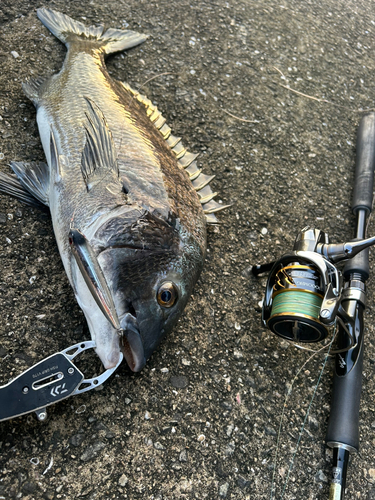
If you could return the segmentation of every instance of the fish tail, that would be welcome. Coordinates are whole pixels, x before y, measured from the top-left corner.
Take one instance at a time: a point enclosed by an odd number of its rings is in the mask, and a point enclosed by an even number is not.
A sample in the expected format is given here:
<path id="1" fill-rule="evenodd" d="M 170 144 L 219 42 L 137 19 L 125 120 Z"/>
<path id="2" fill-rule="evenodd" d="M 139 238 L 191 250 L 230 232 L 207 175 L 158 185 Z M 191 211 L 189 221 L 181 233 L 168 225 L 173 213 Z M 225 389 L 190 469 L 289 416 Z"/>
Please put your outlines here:
<path id="1" fill-rule="evenodd" d="M 82 42 L 87 41 L 88 43 L 95 44 L 103 51 L 107 54 L 131 48 L 145 41 L 149 36 L 129 30 L 122 30 L 110 28 L 105 31 L 103 26 L 86 26 L 82 23 L 73 19 L 66 15 L 51 9 L 39 8 L 37 14 L 42 23 L 61 41 L 68 47 L 75 42 Z"/>

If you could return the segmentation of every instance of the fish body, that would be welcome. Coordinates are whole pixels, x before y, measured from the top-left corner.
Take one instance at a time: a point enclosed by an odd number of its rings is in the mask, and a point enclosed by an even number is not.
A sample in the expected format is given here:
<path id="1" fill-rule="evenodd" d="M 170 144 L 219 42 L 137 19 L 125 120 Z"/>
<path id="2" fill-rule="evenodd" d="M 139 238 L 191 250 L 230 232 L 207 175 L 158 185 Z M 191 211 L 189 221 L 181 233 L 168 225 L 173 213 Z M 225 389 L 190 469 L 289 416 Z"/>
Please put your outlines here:
<path id="1" fill-rule="evenodd" d="M 202 269 L 206 251 L 206 222 L 216 222 L 213 212 L 223 208 L 212 199 L 214 195 L 208 185 L 211 178 L 202 174 L 195 161 L 196 156 L 186 151 L 179 139 L 173 136 L 163 117 L 151 102 L 128 85 L 110 78 L 104 63 L 105 55 L 143 42 L 148 37 L 131 31 L 87 27 L 63 14 L 47 9 L 38 9 L 38 18 L 68 47 L 67 55 L 60 73 L 47 78 L 31 79 L 23 85 L 24 91 L 36 106 L 38 126 L 47 164 L 12 162 L 12 167 L 20 182 L 20 190 L 24 190 L 49 207 L 58 246 L 65 270 L 87 320 L 92 338 L 96 344 L 96 350 L 106 369 L 115 366 L 122 350 L 131 369 L 139 372 L 166 333 L 171 330 L 184 308 Z"/>

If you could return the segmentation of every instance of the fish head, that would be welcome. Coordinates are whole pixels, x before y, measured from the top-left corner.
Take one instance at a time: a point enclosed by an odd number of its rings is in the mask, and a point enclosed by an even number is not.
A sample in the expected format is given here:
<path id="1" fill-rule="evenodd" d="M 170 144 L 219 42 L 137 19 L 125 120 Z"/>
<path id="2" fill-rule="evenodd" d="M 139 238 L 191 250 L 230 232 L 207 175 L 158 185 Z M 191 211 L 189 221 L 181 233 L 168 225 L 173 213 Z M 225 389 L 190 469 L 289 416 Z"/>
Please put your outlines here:
<path id="1" fill-rule="evenodd" d="M 120 324 L 120 347 L 129 366 L 133 371 L 140 371 L 163 338 L 173 327 L 181 315 L 202 269 L 205 256 L 205 226 L 204 222 L 198 239 L 180 226 L 179 221 L 175 219 L 168 221 L 147 212 L 142 214 L 131 224 L 118 217 L 101 227 L 96 236 L 98 245 L 98 260 L 111 293 Z"/>

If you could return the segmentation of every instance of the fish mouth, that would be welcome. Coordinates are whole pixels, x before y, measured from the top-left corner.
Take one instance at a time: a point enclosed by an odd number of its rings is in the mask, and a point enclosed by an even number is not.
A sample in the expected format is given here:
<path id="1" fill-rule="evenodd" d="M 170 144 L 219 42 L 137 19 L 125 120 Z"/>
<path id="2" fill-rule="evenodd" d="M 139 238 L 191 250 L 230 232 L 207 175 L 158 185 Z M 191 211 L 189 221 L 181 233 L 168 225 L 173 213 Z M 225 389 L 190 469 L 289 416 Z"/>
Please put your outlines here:
<path id="1" fill-rule="evenodd" d="M 123 353 L 129 367 L 134 372 L 138 372 L 146 365 L 146 361 L 143 344 L 135 316 L 128 312 L 122 317 L 120 322 L 121 332 L 121 341 L 120 339 L 121 350 Z"/>

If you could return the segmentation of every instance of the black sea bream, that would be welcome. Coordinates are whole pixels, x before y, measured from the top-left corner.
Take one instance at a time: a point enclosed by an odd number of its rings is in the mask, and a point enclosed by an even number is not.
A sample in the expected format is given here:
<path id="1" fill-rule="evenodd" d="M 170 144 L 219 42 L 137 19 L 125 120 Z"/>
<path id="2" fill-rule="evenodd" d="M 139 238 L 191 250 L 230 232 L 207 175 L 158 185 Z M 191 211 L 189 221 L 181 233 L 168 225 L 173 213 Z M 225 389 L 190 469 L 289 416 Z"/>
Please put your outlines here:
<path id="1" fill-rule="evenodd" d="M 31 80 L 22 85 L 26 94 L 36 106 L 38 127 L 48 164 L 12 162 L 11 166 L 20 182 L 1 175 L 1 189 L 29 202 L 32 196 L 49 207 L 60 255 L 79 304 L 85 315 L 96 350 L 106 369 L 115 366 L 121 349 L 132 371 L 139 371 L 163 337 L 176 322 L 184 308 L 202 269 L 206 251 L 206 222 L 217 222 L 214 213 L 224 207 L 213 200 L 214 195 L 208 185 L 212 177 L 202 174 L 195 161 L 197 155 L 187 152 L 178 138 L 173 136 L 163 117 L 151 101 L 127 85 L 111 78 L 104 64 L 105 55 L 141 44 L 147 37 L 132 31 L 87 27 L 63 14 L 47 9 L 38 9 L 38 17 L 52 33 L 66 45 L 68 52 L 61 72 L 51 77 Z"/>

